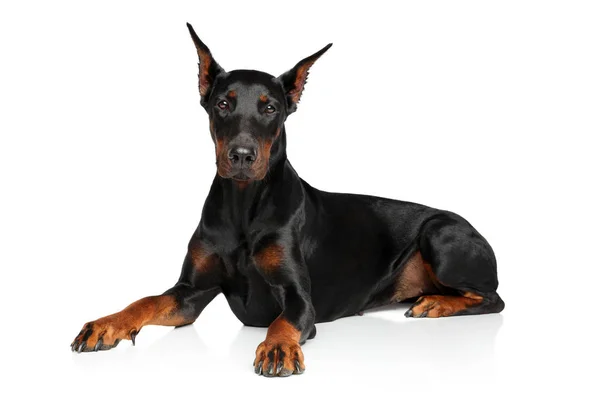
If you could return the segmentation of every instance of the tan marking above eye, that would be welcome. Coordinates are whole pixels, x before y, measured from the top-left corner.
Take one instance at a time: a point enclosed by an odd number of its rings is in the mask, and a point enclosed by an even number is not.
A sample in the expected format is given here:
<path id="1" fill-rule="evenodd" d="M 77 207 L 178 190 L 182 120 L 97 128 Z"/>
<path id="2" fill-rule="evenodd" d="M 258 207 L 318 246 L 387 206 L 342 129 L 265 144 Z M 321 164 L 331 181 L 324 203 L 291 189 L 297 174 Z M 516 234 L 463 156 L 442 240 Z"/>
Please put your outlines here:
<path id="1" fill-rule="evenodd" d="M 237 94 L 236 92 L 237 91 L 231 90 L 227 93 L 227 97 L 234 98 L 238 95 Z"/>
<path id="2" fill-rule="evenodd" d="M 264 95 L 260 95 L 259 100 L 262 102 L 267 102 L 268 100 L 268 96 L 263 94 Z"/>

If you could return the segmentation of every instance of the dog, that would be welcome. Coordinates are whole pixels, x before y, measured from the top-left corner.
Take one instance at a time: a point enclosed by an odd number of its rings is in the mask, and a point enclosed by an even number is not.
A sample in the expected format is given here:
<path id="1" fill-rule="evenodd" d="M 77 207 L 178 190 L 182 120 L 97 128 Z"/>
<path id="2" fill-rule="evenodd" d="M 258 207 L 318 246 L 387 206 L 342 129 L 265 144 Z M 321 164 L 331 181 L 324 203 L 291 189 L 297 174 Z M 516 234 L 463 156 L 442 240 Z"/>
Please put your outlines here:
<path id="1" fill-rule="evenodd" d="M 466 220 L 456 214 L 413 203 L 363 195 L 331 193 L 315 189 L 299 177 L 287 159 L 285 121 L 297 109 L 311 66 L 330 48 L 329 44 L 278 77 L 256 70 L 235 70 L 227 72 L 216 62 L 208 48 L 187 24 L 199 58 L 199 81 L 200 103 L 209 115 L 209 130 L 215 146 L 217 172 L 204 205 L 201 221 L 191 238 L 178 282 L 161 295 L 146 297 L 133 303 L 118 313 L 86 323 L 71 345 L 72 352 L 87 352 L 112 349 L 124 338 L 135 342 L 136 336 L 145 325 L 181 326 L 193 323 L 202 311 L 218 294 L 223 293 L 236 317 L 247 326 L 268 327 L 265 340 L 258 345 L 253 365 L 257 374 L 269 377 L 304 373 L 305 365 L 301 345 L 316 335 L 315 324 L 361 313 L 367 309 L 409 300 L 414 302 L 405 315 L 414 318 L 431 318 L 501 312 L 505 306 L 497 291 L 498 281 L 495 255 L 490 245 Z"/>

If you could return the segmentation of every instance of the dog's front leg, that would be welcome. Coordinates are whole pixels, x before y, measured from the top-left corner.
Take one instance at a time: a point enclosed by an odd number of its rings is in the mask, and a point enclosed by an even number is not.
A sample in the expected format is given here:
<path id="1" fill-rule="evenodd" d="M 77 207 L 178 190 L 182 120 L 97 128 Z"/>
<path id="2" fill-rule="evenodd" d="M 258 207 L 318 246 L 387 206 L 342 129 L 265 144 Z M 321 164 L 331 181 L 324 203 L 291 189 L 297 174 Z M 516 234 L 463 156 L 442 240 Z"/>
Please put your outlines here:
<path id="1" fill-rule="evenodd" d="M 283 311 L 271 324 L 268 329 L 266 339 L 258 346 L 254 363 L 255 372 L 260 375 L 269 376 L 287 376 L 304 372 L 304 357 L 300 346 L 309 338 L 313 337 L 315 333 L 314 329 L 315 313 L 310 297 L 310 281 L 307 268 L 298 257 L 299 252 L 287 245 L 276 243 L 272 243 L 262 246 L 256 251 L 253 257 L 254 262 L 261 274 L 272 287 L 282 307 Z"/>
<path id="2" fill-rule="evenodd" d="M 112 349 L 123 339 L 130 340 L 135 344 L 135 337 L 145 325 L 180 326 L 192 323 L 200 313 L 203 308 L 220 292 L 216 289 L 200 292 L 191 287 L 183 285 L 176 285 L 162 295 L 145 297 L 131 304 L 121 311 L 85 324 L 80 332 L 71 345 L 71 350 L 78 352 L 85 352 Z"/>
<path id="3" fill-rule="evenodd" d="M 135 338 L 143 326 L 150 325 L 175 326 L 181 326 L 193 323 L 205 307 L 221 292 L 220 285 L 221 280 L 220 259 L 205 245 L 198 239 L 193 238 L 190 243 L 189 250 L 184 262 L 181 275 L 177 284 L 161 295 L 145 297 L 131 304 L 121 311 L 93 321 L 86 323 L 71 345 L 72 350 L 78 352 L 85 352 L 112 349 L 123 339 L 132 340 L 135 345 Z"/>

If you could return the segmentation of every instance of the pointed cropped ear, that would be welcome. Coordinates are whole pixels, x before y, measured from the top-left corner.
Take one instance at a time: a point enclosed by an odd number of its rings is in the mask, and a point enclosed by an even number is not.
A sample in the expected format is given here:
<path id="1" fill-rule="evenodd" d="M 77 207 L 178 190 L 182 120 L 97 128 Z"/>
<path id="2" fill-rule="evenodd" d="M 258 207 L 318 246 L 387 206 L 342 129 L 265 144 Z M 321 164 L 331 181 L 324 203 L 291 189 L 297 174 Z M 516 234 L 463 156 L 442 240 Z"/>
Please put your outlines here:
<path id="1" fill-rule="evenodd" d="M 199 89 L 201 97 L 201 103 L 205 108 L 213 85 L 215 80 L 216 76 L 224 71 L 213 58 L 209 49 L 198 37 L 191 24 L 187 23 L 188 29 L 196 47 L 199 59 Z"/>
<path id="2" fill-rule="evenodd" d="M 288 114 L 290 114 L 296 110 L 299 101 L 306 83 L 310 67 L 315 63 L 317 59 L 327 51 L 332 46 L 332 42 L 321 50 L 299 62 L 295 67 L 283 74 L 278 78 L 282 84 L 286 95 L 288 110 Z"/>

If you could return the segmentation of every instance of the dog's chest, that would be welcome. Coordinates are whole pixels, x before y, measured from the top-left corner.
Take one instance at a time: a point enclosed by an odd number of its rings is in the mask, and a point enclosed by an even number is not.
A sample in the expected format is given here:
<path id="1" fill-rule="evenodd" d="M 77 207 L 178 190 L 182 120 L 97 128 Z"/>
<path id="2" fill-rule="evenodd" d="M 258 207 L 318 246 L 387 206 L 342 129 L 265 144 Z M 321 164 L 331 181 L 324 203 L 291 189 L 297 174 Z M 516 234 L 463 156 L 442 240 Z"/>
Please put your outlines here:
<path id="1" fill-rule="evenodd" d="M 281 311 L 280 303 L 277 299 L 277 293 L 273 293 L 273 288 L 265 281 L 256 268 L 253 262 L 249 248 L 245 247 L 237 250 L 223 260 L 227 269 L 227 276 L 222 287 L 223 292 L 232 310 L 238 319 L 246 325 L 259 326 L 268 326 L 272 321 Z"/>

